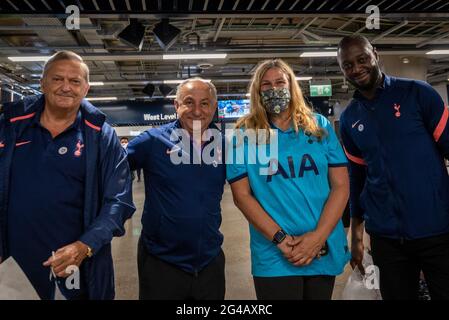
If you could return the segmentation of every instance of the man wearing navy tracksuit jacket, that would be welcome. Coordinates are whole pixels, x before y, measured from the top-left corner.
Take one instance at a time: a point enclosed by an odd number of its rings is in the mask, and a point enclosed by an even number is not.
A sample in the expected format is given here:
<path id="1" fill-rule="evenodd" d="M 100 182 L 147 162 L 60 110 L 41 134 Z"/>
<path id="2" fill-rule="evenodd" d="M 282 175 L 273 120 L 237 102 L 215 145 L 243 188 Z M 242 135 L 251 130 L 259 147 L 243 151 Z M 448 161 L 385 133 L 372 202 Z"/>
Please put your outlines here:
<path id="1" fill-rule="evenodd" d="M 423 271 L 432 299 L 449 299 L 449 179 L 444 159 L 449 157 L 449 142 L 448 111 L 438 93 L 426 82 L 392 77 L 380 72 L 377 52 L 365 37 L 350 36 L 342 39 L 339 45 L 338 60 L 346 79 L 357 88 L 353 98 L 341 117 L 341 134 L 346 154 L 350 161 L 351 192 L 350 203 L 352 221 L 352 266 L 360 265 L 363 257 L 363 221 L 367 232 L 371 237 L 371 246 L 374 263 L 380 269 L 380 289 L 384 299 L 418 299 L 419 271 Z"/>
<path id="2" fill-rule="evenodd" d="M 114 299 L 114 276 L 111 249 L 111 238 L 125 234 L 124 223 L 135 210 L 132 201 L 130 172 L 125 153 L 114 131 L 105 121 L 105 115 L 84 99 L 88 89 L 89 70 L 80 57 L 72 52 L 63 51 L 57 53 L 46 63 L 41 83 L 43 94 L 26 98 L 21 101 L 5 105 L 4 112 L 0 117 L 0 262 L 12 256 L 24 272 L 41 299 L 53 299 L 55 295 L 55 277 L 49 278 L 50 272 L 57 277 L 57 286 L 64 297 L 71 300 L 92 299 Z M 68 272 L 75 266 L 79 268 L 78 281 L 67 282 Z"/>
<path id="3" fill-rule="evenodd" d="M 143 230 L 138 247 L 139 296 L 140 300 L 158 300 L 162 299 L 177 300 L 191 299 L 200 300 L 223 300 L 225 295 L 225 258 L 221 246 L 224 238 L 219 229 L 221 222 L 221 202 L 226 175 L 222 157 L 224 138 L 212 122 L 217 106 L 216 90 L 213 84 L 197 78 L 186 80 L 178 86 L 175 102 L 178 120 L 163 126 L 145 131 L 127 145 L 128 159 L 132 170 L 142 168 L 144 173 L 145 193 L 145 202 L 142 217 Z M 209 162 L 205 157 L 206 153 L 213 155 Z M 215 146 L 211 153 L 206 152 L 211 146 Z M 195 122 L 200 125 L 195 133 Z M 186 161 L 177 162 L 178 156 Z M 194 139 L 197 132 L 199 140 Z"/>

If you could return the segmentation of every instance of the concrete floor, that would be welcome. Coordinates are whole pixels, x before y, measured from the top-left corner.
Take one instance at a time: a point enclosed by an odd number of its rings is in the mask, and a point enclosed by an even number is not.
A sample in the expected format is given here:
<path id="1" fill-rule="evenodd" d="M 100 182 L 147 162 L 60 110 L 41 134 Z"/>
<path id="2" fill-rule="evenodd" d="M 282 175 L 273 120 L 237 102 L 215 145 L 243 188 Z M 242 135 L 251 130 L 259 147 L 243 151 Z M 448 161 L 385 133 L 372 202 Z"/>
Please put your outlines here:
<path id="1" fill-rule="evenodd" d="M 224 243 L 223 247 L 226 257 L 226 300 L 251 300 L 256 299 L 251 273 L 249 242 L 249 233 L 248 224 L 242 213 L 233 204 L 231 191 L 229 185 L 226 185 L 221 205 L 222 209 L 223 221 L 221 230 L 224 235 Z M 144 198 L 144 193 L 143 182 L 134 182 L 134 200 L 137 210 L 134 216 L 126 224 L 126 235 L 120 238 L 113 239 L 113 252 L 116 280 L 116 299 L 128 299 L 133 300 L 138 298 L 138 281 L 136 257 L 137 253 L 137 243 L 141 230 L 141 216 Z M 333 299 L 340 299 L 344 285 L 350 273 L 351 269 L 348 263 L 343 274 L 337 277 L 333 295 Z"/>

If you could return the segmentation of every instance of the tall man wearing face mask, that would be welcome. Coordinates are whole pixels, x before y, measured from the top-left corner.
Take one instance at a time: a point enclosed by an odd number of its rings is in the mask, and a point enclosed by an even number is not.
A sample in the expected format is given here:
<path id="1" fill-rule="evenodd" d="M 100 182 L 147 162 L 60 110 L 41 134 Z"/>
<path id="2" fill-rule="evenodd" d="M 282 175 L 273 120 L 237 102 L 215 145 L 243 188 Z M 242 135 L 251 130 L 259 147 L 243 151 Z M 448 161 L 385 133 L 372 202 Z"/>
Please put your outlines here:
<path id="1" fill-rule="evenodd" d="M 443 158 L 449 158 L 449 146 L 448 111 L 438 93 L 426 82 L 410 79 L 395 78 L 382 73 L 379 67 L 379 58 L 376 51 L 366 38 L 359 36 L 342 38 L 338 50 L 338 62 L 345 77 L 357 89 L 351 102 L 341 117 L 341 134 L 347 156 L 350 161 L 351 193 L 352 266 L 360 265 L 363 257 L 363 243 L 364 221 L 366 231 L 371 237 L 371 246 L 374 263 L 380 269 L 380 288 L 383 299 L 417 299 L 420 270 L 424 273 L 432 299 L 449 299 L 449 179 Z"/>

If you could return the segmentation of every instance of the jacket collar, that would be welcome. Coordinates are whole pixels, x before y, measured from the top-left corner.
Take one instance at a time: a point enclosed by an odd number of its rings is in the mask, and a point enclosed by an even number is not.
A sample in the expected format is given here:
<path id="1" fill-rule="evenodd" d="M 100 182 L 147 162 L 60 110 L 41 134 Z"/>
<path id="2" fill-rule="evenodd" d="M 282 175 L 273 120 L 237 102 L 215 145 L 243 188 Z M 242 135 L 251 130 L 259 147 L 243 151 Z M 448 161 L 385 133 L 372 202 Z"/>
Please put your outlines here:
<path id="1" fill-rule="evenodd" d="M 45 98 L 44 94 L 33 96 L 29 96 L 18 102 L 8 103 L 4 105 L 4 112 L 6 120 L 10 120 L 19 117 L 29 115 L 35 113 L 41 113 L 45 105 Z M 81 103 L 80 108 L 82 114 L 85 120 L 94 125 L 101 128 L 106 119 L 105 114 L 100 111 L 95 107 L 91 103 L 84 98 Z"/>

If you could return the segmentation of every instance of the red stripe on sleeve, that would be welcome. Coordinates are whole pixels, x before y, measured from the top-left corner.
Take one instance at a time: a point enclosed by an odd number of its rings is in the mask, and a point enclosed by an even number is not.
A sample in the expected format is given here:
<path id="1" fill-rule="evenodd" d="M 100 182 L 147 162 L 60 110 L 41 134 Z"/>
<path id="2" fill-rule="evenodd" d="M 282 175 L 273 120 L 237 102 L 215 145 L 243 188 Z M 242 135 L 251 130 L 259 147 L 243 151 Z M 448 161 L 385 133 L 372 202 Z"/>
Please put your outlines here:
<path id="1" fill-rule="evenodd" d="M 358 165 L 363 165 L 367 166 L 366 165 L 365 161 L 361 158 L 351 155 L 345 148 L 344 148 L 343 148 L 346 155 L 348 159 L 355 163 L 360 164 Z"/>
<path id="2" fill-rule="evenodd" d="M 433 133 L 434 140 L 437 141 L 438 141 L 440 137 L 446 126 L 448 120 L 449 114 L 448 108 L 445 105 L 443 113 L 439 122 Z"/>

